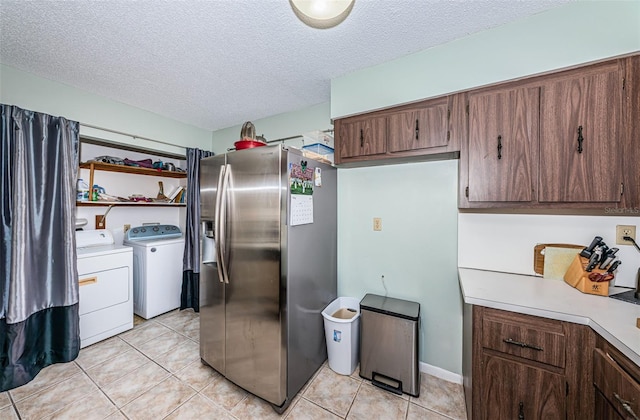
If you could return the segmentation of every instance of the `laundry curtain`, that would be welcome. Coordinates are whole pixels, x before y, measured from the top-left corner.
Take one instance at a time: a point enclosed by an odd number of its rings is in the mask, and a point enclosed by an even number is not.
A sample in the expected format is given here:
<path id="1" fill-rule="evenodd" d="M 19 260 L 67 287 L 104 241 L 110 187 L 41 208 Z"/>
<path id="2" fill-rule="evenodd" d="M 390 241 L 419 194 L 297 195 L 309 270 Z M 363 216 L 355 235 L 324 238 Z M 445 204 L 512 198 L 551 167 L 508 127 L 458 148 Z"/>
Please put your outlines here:
<path id="1" fill-rule="evenodd" d="M 75 186 L 78 164 L 79 123 L 65 119 L 1 104 L 0 193 L 2 200 L 0 211 L 0 227 L 2 240 L 0 248 L 0 292 L 2 299 L 0 310 L 0 392 L 23 385 L 35 377 L 42 368 L 55 363 L 71 361 L 77 357 L 80 348 L 75 233 Z"/>
<path id="2" fill-rule="evenodd" d="M 213 155 L 213 153 L 194 148 L 186 148 L 187 166 L 187 208 L 185 234 L 185 246 L 183 258 L 183 274 L 180 309 L 193 308 L 195 312 L 199 312 L 199 281 L 200 247 L 199 234 L 200 212 L 200 160 Z"/>

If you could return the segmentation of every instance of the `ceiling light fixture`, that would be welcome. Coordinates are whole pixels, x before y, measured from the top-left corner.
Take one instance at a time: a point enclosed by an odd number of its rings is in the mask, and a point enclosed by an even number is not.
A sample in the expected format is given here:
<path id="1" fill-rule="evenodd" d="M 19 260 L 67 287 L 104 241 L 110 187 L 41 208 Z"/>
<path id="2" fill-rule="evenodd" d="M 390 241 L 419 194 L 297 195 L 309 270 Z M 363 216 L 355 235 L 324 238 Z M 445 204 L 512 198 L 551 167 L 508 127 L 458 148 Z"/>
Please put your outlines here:
<path id="1" fill-rule="evenodd" d="M 311 27 L 319 29 L 325 29 L 333 27 L 344 21 L 351 11 L 353 7 L 355 0 L 289 0 L 291 7 L 298 18 L 304 23 Z"/>

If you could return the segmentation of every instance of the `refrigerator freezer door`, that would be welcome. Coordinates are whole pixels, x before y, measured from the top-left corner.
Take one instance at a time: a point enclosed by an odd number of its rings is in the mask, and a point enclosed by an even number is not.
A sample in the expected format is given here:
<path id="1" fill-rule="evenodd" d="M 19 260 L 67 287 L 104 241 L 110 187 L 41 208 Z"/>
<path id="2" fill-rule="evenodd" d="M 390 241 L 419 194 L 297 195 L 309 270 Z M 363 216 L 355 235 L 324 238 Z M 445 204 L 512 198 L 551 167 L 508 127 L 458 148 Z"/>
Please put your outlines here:
<path id="1" fill-rule="evenodd" d="M 215 221 L 216 201 L 219 181 L 221 178 L 222 169 L 225 164 L 226 155 L 218 155 L 202 159 L 200 163 L 200 216 L 201 220 Z"/>
<path id="2" fill-rule="evenodd" d="M 286 396 L 286 362 L 282 324 L 285 317 L 281 312 L 281 227 L 285 216 L 286 176 L 284 153 L 280 147 L 261 147 L 227 154 L 228 185 L 226 192 L 226 218 L 225 235 L 228 239 L 225 254 L 228 259 L 227 267 L 229 282 L 226 286 L 226 367 L 225 376 L 233 382 L 252 393 L 276 405 L 284 403 Z"/>
<path id="3" fill-rule="evenodd" d="M 217 262 L 212 261 L 210 248 L 203 245 L 201 249 L 201 254 L 207 250 L 207 254 L 201 255 L 200 276 L 200 354 L 202 360 L 224 375 L 225 371 L 225 289 Z M 216 218 L 216 201 L 221 177 L 225 162 L 225 155 L 202 159 L 200 167 L 201 225 L 201 240 L 217 247 L 220 242 L 215 239 L 218 233 L 214 227 Z M 217 261 L 217 248 L 214 252 Z"/>
<path id="4" fill-rule="evenodd" d="M 224 284 L 219 282 L 216 267 L 208 264 L 201 264 L 200 280 L 200 355 L 202 360 L 219 372 L 224 375 L 225 373 L 225 312 L 224 301 L 225 295 Z"/>

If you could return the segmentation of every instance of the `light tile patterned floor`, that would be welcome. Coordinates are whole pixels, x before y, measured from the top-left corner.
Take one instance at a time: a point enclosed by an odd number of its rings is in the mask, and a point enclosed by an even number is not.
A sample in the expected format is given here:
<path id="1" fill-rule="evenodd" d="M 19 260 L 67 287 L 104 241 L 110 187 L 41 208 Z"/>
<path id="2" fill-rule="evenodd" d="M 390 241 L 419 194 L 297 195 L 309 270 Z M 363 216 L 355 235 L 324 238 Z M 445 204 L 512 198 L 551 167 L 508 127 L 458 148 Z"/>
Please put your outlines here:
<path id="1" fill-rule="evenodd" d="M 19 388 L 0 394 L 0 420 L 9 419 L 111 419 L 154 419 L 231 419 L 243 420 L 284 418 L 293 420 L 338 419 L 368 419 L 376 418 L 418 420 L 466 419 L 462 386 L 422 374 L 420 397 L 398 396 L 375 387 L 360 377 L 357 369 L 350 377 L 336 374 L 325 363 L 294 400 L 282 417 L 274 412 L 269 404 L 237 387 L 200 361 L 198 340 L 199 324 L 198 315 L 191 310 L 169 312 L 146 322 L 137 316 L 134 329 L 81 350 L 79 357 L 74 362 L 54 365 L 44 369 L 32 382 Z"/>

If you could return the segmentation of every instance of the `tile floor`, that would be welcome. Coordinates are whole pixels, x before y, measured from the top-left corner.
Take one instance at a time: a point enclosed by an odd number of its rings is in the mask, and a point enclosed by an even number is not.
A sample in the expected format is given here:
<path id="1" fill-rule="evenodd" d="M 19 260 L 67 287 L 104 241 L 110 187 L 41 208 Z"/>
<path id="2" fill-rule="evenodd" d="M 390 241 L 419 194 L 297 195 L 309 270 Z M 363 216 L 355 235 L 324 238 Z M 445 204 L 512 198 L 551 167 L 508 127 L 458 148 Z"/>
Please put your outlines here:
<path id="1" fill-rule="evenodd" d="M 277 415 L 267 403 L 239 388 L 202 363 L 199 356 L 199 316 L 191 310 L 171 312 L 147 321 L 137 318 L 134 329 L 81 350 L 78 358 L 73 362 L 53 365 L 42 370 L 33 381 L 19 388 L 0 394 L 0 419 L 111 419 L 240 419 L 378 419 L 422 419 L 431 420 L 466 419 L 462 386 L 422 374 L 420 397 L 398 396 L 376 388 L 360 378 L 357 370 L 350 376 L 336 375 L 325 363 L 305 386 L 282 416 Z"/>

